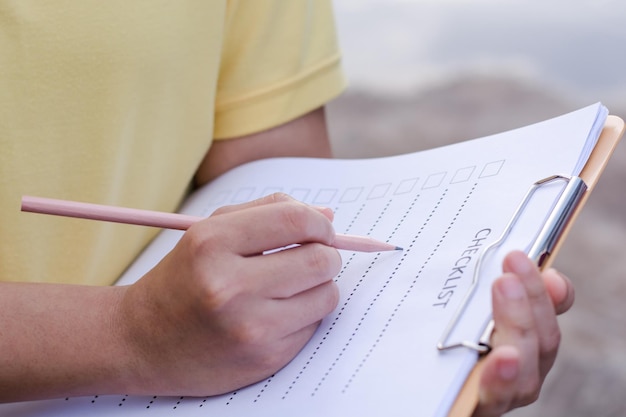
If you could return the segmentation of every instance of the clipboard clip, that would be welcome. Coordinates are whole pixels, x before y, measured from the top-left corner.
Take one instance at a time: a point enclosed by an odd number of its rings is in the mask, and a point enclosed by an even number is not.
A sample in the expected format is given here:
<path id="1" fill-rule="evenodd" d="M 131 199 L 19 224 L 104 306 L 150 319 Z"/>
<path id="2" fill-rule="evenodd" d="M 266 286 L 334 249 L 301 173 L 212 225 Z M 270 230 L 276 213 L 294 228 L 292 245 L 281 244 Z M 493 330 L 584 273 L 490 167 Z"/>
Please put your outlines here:
<path id="1" fill-rule="evenodd" d="M 498 239 L 486 247 L 477 259 L 470 287 L 463 300 L 444 331 L 437 344 L 437 349 L 441 351 L 464 347 L 474 350 L 481 354 L 487 354 L 491 349 L 490 340 L 494 327 L 494 320 L 489 320 L 482 334 L 477 342 L 466 340 L 448 343 L 450 336 L 470 302 L 478 285 L 482 265 L 485 258 L 494 250 L 502 245 L 506 240 L 536 191 L 542 186 L 558 181 L 563 181 L 567 183 L 558 198 L 557 202 L 544 223 L 527 253 L 528 257 L 541 268 L 554 250 L 569 221 L 573 215 L 587 189 L 586 185 L 580 177 L 574 176 L 554 175 L 535 182 L 528 191 L 501 235 Z"/>

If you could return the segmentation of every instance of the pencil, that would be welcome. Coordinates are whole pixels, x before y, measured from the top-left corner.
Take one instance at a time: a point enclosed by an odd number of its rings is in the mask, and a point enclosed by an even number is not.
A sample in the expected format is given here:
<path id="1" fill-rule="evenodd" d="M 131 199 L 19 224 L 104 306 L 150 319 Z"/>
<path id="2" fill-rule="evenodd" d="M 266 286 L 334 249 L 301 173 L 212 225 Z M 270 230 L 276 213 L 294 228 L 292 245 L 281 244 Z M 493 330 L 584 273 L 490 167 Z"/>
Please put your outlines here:
<path id="1" fill-rule="evenodd" d="M 29 196 L 22 196 L 21 211 L 95 220 L 180 230 L 186 230 L 193 224 L 204 219 L 203 217 L 138 209 L 95 204 L 48 198 Z M 403 248 L 377 240 L 367 236 L 337 234 L 332 246 L 339 249 L 362 252 L 378 252 L 398 250 Z"/>

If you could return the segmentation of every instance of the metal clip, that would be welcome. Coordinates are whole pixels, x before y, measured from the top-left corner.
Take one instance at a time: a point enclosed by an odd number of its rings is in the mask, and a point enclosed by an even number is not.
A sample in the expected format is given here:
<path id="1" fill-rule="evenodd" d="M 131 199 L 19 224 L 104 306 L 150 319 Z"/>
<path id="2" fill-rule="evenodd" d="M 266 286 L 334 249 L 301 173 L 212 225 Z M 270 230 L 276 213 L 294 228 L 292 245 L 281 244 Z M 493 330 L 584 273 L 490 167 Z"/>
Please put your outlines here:
<path id="1" fill-rule="evenodd" d="M 491 319 L 477 342 L 465 340 L 448 344 L 448 339 L 471 300 L 477 287 L 483 262 L 486 257 L 490 252 L 499 247 L 505 242 L 536 190 L 543 185 L 557 181 L 566 181 L 567 185 L 561 193 L 557 202 L 541 229 L 528 252 L 528 256 L 541 268 L 552 253 L 586 190 L 587 186 L 581 178 L 555 175 L 536 182 L 532 185 L 501 235 L 497 240 L 486 247 L 477 260 L 470 287 L 456 312 L 447 326 L 437 344 L 437 349 L 441 351 L 461 347 L 472 349 L 482 354 L 488 353 L 491 349 L 490 342 L 491 334 L 494 328 L 494 323 Z"/>

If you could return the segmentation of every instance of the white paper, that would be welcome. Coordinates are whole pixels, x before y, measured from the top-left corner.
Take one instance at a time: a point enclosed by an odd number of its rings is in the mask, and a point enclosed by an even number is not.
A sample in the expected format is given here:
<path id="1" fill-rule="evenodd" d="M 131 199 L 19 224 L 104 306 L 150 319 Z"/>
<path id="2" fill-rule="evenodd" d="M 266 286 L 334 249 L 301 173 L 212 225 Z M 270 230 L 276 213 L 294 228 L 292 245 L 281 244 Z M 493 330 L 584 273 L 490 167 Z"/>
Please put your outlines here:
<path id="1" fill-rule="evenodd" d="M 466 349 L 438 352 L 436 344 L 469 287 L 476 261 L 483 248 L 498 238 L 532 183 L 554 174 L 578 174 L 597 138 L 607 113 L 605 108 L 597 104 L 549 121 L 464 143 L 401 156 L 359 160 L 276 159 L 252 163 L 228 173 L 190 198 L 183 211 L 188 214 L 207 215 L 222 205 L 244 202 L 279 190 L 305 202 L 334 208 L 336 232 L 371 236 L 404 247 L 403 251 L 373 254 L 342 252 L 343 268 L 336 278 L 342 296 L 338 308 L 324 320 L 314 337 L 289 365 L 272 377 L 235 392 L 212 398 L 103 396 L 62 399 L 0 406 L 0 414 L 13 416 L 90 415 L 156 416 L 167 415 L 202 416 L 445 416 L 476 360 L 476 353 Z M 477 339 L 490 315 L 490 283 L 500 272 L 501 254 L 490 258 L 481 277 L 481 285 L 454 336 Z M 182 232 L 163 231 L 119 281 L 125 285 L 139 278 L 172 248 Z M 505 248 L 525 249 L 544 220 L 546 211 L 536 209 L 527 220 L 531 226 Z M 535 197 L 550 206 L 555 194 L 547 191 Z"/>

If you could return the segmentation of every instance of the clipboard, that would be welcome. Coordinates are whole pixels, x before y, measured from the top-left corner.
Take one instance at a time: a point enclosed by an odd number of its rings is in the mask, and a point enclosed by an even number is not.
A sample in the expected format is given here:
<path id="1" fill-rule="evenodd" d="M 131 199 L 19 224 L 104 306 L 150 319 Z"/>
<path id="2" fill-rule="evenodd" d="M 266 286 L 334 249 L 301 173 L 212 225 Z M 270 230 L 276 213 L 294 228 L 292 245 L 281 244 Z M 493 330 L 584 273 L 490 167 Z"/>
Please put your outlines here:
<path id="1" fill-rule="evenodd" d="M 561 225 L 560 232 L 554 242 L 550 252 L 541 254 L 540 269 L 548 268 L 553 262 L 565 239 L 576 219 L 596 185 L 609 160 L 625 131 L 625 125 L 623 120 L 617 116 L 609 115 L 594 149 L 579 176 L 581 182 L 571 181 L 572 188 L 578 186 L 583 183 L 584 190 L 575 192 L 570 198 L 576 200 L 568 213 L 566 222 Z M 447 417 L 470 417 L 478 403 L 480 378 L 484 361 L 479 359 L 463 386 L 449 412 Z M 481 351 L 481 346 L 485 346 L 483 352 L 488 351 L 484 340 L 491 335 L 492 327 L 488 326 L 481 338 L 477 343 L 477 350 Z M 532 194 L 532 189 L 528 194 Z"/>
<path id="2" fill-rule="evenodd" d="M 147 413 L 168 413 L 167 409 L 177 408 L 175 412 L 184 414 L 186 410 L 198 410 L 193 415 L 207 414 L 212 407 L 216 414 L 243 415 L 249 414 L 264 415 L 289 414 L 305 414 L 317 417 L 326 413 L 335 415 L 358 414 L 364 415 L 381 414 L 381 415 L 408 412 L 415 412 L 416 398 L 419 402 L 433 399 L 428 406 L 432 413 L 423 412 L 422 414 L 438 415 L 465 416 L 472 414 L 478 399 L 478 384 L 482 362 L 477 362 L 477 355 L 465 352 L 460 356 L 463 361 L 461 365 L 456 361 L 451 362 L 446 381 L 453 381 L 454 386 L 449 383 L 434 383 L 429 373 L 421 372 L 428 377 L 416 381 L 415 372 L 407 372 L 409 366 L 403 355 L 392 355 L 398 349 L 414 349 L 405 343 L 399 345 L 394 341 L 390 341 L 391 350 L 380 348 L 378 357 L 369 354 L 367 345 L 363 351 L 363 355 L 344 355 L 346 339 L 340 339 L 332 347 L 326 336 L 334 324 L 334 319 L 326 321 L 327 327 L 318 333 L 319 339 L 312 342 L 305 353 L 300 358 L 296 357 L 283 371 L 264 381 L 218 398 L 214 403 L 208 399 L 202 399 L 202 409 L 199 408 L 197 399 L 171 398 L 158 400 L 150 396 L 129 396 L 119 401 L 119 396 L 102 396 L 94 398 L 58 399 L 51 403 L 43 402 L 7 405 L 0 407 L 0 414 L 17 410 L 12 414 L 50 415 L 71 409 L 82 415 L 86 413 L 103 416 L 114 415 L 124 401 L 122 413 L 128 408 L 139 410 L 150 408 Z M 207 215 L 213 206 L 222 206 L 227 203 L 222 199 L 224 190 L 235 199 L 239 199 L 243 190 L 247 196 L 256 187 L 261 191 L 277 184 L 288 190 L 307 188 L 307 193 L 320 195 L 319 191 L 328 191 L 326 183 L 343 191 L 335 197 L 344 196 L 344 190 L 355 190 L 353 180 L 346 181 L 345 185 L 337 186 L 337 177 L 345 171 L 356 171 L 355 180 L 368 186 L 358 190 L 365 200 L 373 193 L 362 190 L 379 190 L 382 182 L 386 189 L 403 189 L 389 186 L 381 180 L 378 171 L 387 171 L 385 178 L 394 179 L 390 184 L 406 184 L 406 179 L 410 180 L 410 190 L 419 190 L 419 184 L 429 184 L 430 178 L 444 178 L 440 173 L 445 166 L 447 172 L 456 172 L 449 177 L 451 182 L 459 172 L 470 172 L 462 168 L 471 165 L 471 171 L 477 181 L 486 166 L 493 165 L 494 160 L 499 168 L 508 157 L 512 165 L 517 159 L 513 159 L 516 153 L 523 153 L 524 157 L 519 159 L 521 168 L 526 167 L 529 160 L 544 158 L 541 170 L 543 176 L 555 173 L 555 166 L 564 166 L 563 171 L 572 172 L 571 166 L 579 157 L 589 131 L 585 132 L 577 123 L 573 124 L 569 121 L 560 125 L 564 130 L 559 129 L 553 130 L 552 124 L 548 130 L 539 129 L 539 133 L 505 136 L 511 138 L 512 152 L 508 147 L 503 151 L 492 154 L 488 151 L 495 148 L 492 140 L 474 142 L 473 145 L 485 145 L 469 148 L 482 151 L 485 156 L 478 159 L 471 156 L 451 162 L 443 161 L 464 152 L 458 152 L 458 148 L 442 148 L 431 153 L 420 154 L 424 158 L 403 156 L 400 160 L 384 158 L 376 161 L 382 161 L 383 165 L 354 165 L 355 169 L 344 169 L 344 163 L 334 166 L 339 162 L 322 159 L 307 160 L 312 164 L 307 166 L 301 159 L 290 159 L 282 160 L 289 171 L 277 170 L 277 175 L 269 175 L 271 170 L 265 169 L 262 160 L 239 168 L 242 170 L 224 183 L 211 183 L 210 187 L 197 190 L 206 194 L 197 194 L 186 201 L 188 205 L 181 208 L 181 213 L 192 215 Z M 605 118 L 606 110 L 598 103 L 583 110 L 585 116 L 583 126 L 587 129 L 591 125 L 594 137 L 601 131 L 594 153 L 589 159 L 588 168 L 581 174 L 589 184 L 593 188 L 606 164 L 622 133 L 624 126 L 620 119 Z M 441 214 L 443 220 L 437 228 L 433 227 L 432 244 L 436 245 L 441 237 L 440 232 L 450 226 L 449 221 L 452 215 L 456 215 L 471 195 L 476 195 L 476 201 L 483 203 L 469 207 L 473 210 L 467 214 L 470 219 L 484 217 L 482 207 L 491 208 L 493 200 L 485 185 L 485 191 L 482 195 L 474 192 L 476 181 L 466 181 L 467 183 L 450 188 L 450 203 L 447 207 L 449 211 Z M 130 284 L 147 272 L 171 250 L 171 245 L 175 244 L 179 232 L 166 231 L 156 238 L 128 270 L 126 275 L 118 281 L 119 285 Z M 430 329 L 427 343 L 422 343 L 422 332 L 415 332 L 415 314 L 406 314 L 404 324 L 399 324 L 396 328 L 402 336 L 409 334 L 411 338 L 403 339 L 413 343 L 421 343 L 415 350 L 407 351 L 411 358 L 415 358 L 414 351 L 418 349 L 422 352 L 427 352 L 430 357 L 443 362 L 446 358 L 437 358 L 438 353 L 435 346 L 438 337 L 446 324 L 447 314 Z M 326 377 L 329 371 L 333 371 L 337 357 L 347 360 L 357 356 L 353 362 L 345 368 L 352 373 L 344 373 L 346 378 L 340 378 L 336 388 L 332 387 L 327 390 L 332 394 L 325 397 L 318 391 L 315 398 L 311 393 L 322 383 L 330 383 L 331 379 Z M 364 283 L 375 283 L 371 287 L 371 296 L 362 297 L 362 310 L 357 310 L 352 323 L 359 323 L 364 314 L 368 314 L 373 300 L 377 300 L 378 294 L 388 284 L 386 280 L 363 279 Z M 433 204 L 423 204 L 424 210 L 414 212 L 415 218 L 425 223 L 424 217 L 438 207 L 447 190 L 435 187 L 431 195 L 428 191 L 419 191 L 415 194 L 428 196 Z M 458 254 L 461 249 L 469 247 L 470 241 L 459 243 L 458 236 L 477 236 L 469 233 L 476 232 L 477 227 L 487 227 L 489 223 L 484 225 L 469 221 L 471 228 L 466 232 L 460 232 L 450 237 L 451 246 L 445 249 L 456 248 Z M 407 263 L 405 267 L 413 281 L 407 280 L 397 287 L 398 297 L 391 297 L 393 304 L 407 293 L 407 288 L 419 279 L 421 273 L 415 275 L 415 264 Z M 339 390 L 347 386 L 342 382 L 354 374 L 355 369 L 359 371 L 362 385 L 367 388 L 359 391 L 343 392 Z M 534 178 L 533 171 L 523 171 L 524 179 L 516 183 L 514 195 L 517 196 L 540 178 Z M 506 211 L 494 210 L 500 212 L 495 230 L 501 230 L 504 223 L 511 218 L 510 213 L 516 202 L 508 198 Z M 358 336 L 365 335 L 363 341 L 378 343 L 381 333 L 378 329 L 388 329 L 381 321 L 380 325 L 370 326 L 375 329 L 370 336 L 363 331 Z M 567 220 L 564 225 L 566 232 L 574 216 L 588 197 L 588 192 L 583 192 L 572 212 L 568 212 Z M 320 343 L 330 347 L 327 362 L 317 362 L 314 366 L 310 366 L 311 358 L 321 358 L 318 354 Z M 545 137 L 553 134 L 558 138 L 557 145 L 550 147 L 554 151 L 538 153 L 536 150 L 546 142 Z M 371 258 L 367 257 L 353 276 L 354 282 L 361 286 L 362 268 L 370 268 Z M 417 239 L 423 231 L 414 229 L 413 223 L 409 221 L 406 234 L 407 239 Z M 388 216 L 387 228 L 394 233 L 397 226 L 398 218 L 395 211 Z M 518 170 L 504 170 L 503 177 L 484 181 L 492 181 L 498 185 L 507 184 L 499 178 L 510 179 Z M 558 151 L 571 151 L 569 157 L 562 160 L 569 162 L 560 164 L 559 158 L 553 158 Z M 576 137 L 577 145 L 563 150 L 563 143 L 567 143 L 570 134 Z M 392 319 L 400 309 L 392 304 L 384 309 Z M 485 302 L 480 304 L 483 308 L 480 318 L 486 318 L 490 306 L 485 296 Z M 294 383 L 304 381 L 309 384 L 296 393 L 292 388 Z M 372 169 L 372 167 L 403 166 L 406 170 Z M 551 211 L 549 205 L 543 204 L 537 221 L 543 218 L 546 211 Z M 406 203 L 417 202 L 413 192 L 407 192 Z M 371 365 L 375 359 L 379 359 L 376 367 L 369 368 L 361 365 L 367 359 Z M 291 175 L 294 166 L 299 169 L 305 166 L 316 168 L 300 169 L 301 176 Z M 369 214 L 380 215 L 380 210 L 383 205 L 379 203 Z M 432 255 L 426 251 L 420 264 L 425 265 Z M 354 211 L 344 217 L 345 224 L 351 224 Z M 416 161 L 428 163 L 426 168 L 415 169 Z M 372 219 L 365 219 L 361 227 L 372 227 Z M 267 408 L 255 408 L 262 396 Z M 391 259 L 388 265 L 395 268 L 399 264 L 398 260 Z M 373 172 L 371 181 L 363 178 L 365 172 Z M 387 389 L 383 396 L 390 401 L 380 401 L 382 388 Z M 456 399 L 456 406 L 451 415 L 448 410 Z M 406 213 L 407 203 L 396 206 Z M 487 265 L 490 271 L 497 276 L 497 268 Z M 480 333 L 483 329 L 472 327 L 472 334 Z M 462 365 L 463 377 L 459 379 L 457 371 Z M 349 322 L 345 328 L 349 331 L 356 327 Z M 423 183 L 419 183 L 415 170 L 421 174 Z M 441 251 L 441 257 L 447 259 L 448 251 Z M 440 286 L 436 285 L 430 294 L 435 295 Z M 399 375 L 385 372 L 392 369 L 399 371 Z M 417 391 L 412 383 L 417 382 L 422 384 Z M 378 382 L 372 391 L 369 381 Z M 529 236 L 523 242 L 534 241 L 534 236 Z M 562 242 L 564 234 L 558 236 L 557 244 Z M 471 274 L 471 269 L 468 265 L 466 278 Z M 532 140 L 533 146 L 528 146 L 526 139 Z M 429 321 L 433 316 L 429 314 L 423 317 Z M 468 380 L 467 375 L 472 369 L 474 373 Z M 362 207 L 359 199 L 354 207 Z M 413 295 L 426 292 L 414 290 Z M 461 386 L 467 380 L 466 387 L 461 391 Z M 406 307 L 405 313 L 414 313 Z M 396 201 L 402 198 L 393 194 Z M 406 302 L 404 306 L 418 303 Z M 356 342 L 350 346 L 364 345 Z M 598 115 L 601 110 L 602 119 L 598 119 Z M 558 245 L 553 248 L 553 253 L 558 249 Z M 592 150 L 586 147 L 586 154 Z M 341 215 L 349 210 L 339 211 Z M 401 384 L 391 385 L 400 380 Z M 266 161 L 274 165 L 276 161 Z M 394 378 L 384 378 L 387 374 Z M 544 266 L 549 264 L 547 257 Z M 308 372 L 311 374 L 299 379 Z M 479 256 L 478 248 L 474 253 Z M 389 276 L 396 274 L 390 271 Z M 426 243 L 432 241 L 425 238 Z M 475 335 L 474 339 L 478 339 L 479 335 Z M 350 411 L 359 409 L 357 413 Z M 455 189 L 462 192 L 454 193 Z M 313 175 L 303 175 L 307 172 Z M 503 188 L 495 187 L 497 191 Z M 404 281 L 399 278 L 396 282 Z M 292 396 L 287 398 L 285 393 Z M 486 223 L 492 219 L 485 219 Z M 484 240 L 486 244 L 491 240 Z M 374 348 L 379 345 L 370 345 Z M 286 171 L 290 176 L 285 176 Z M 345 335 L 350 337 L 350 332 Z M 478 303 L 472 303 L 471 307 Z"/>

